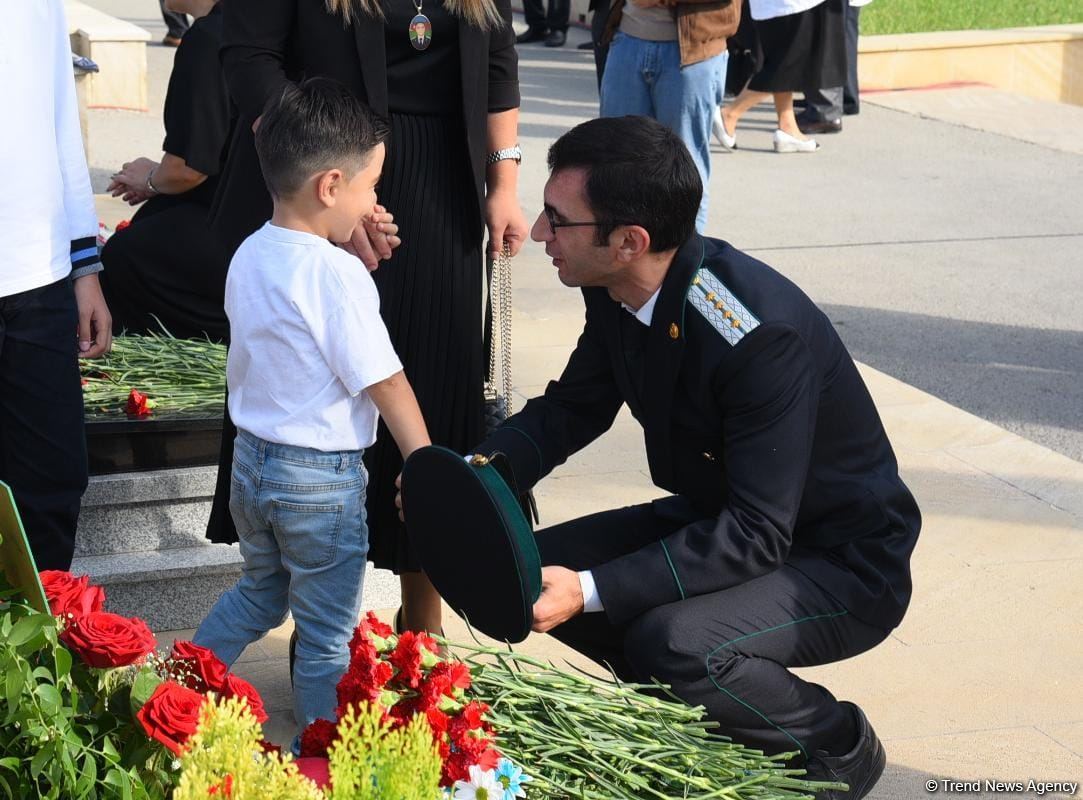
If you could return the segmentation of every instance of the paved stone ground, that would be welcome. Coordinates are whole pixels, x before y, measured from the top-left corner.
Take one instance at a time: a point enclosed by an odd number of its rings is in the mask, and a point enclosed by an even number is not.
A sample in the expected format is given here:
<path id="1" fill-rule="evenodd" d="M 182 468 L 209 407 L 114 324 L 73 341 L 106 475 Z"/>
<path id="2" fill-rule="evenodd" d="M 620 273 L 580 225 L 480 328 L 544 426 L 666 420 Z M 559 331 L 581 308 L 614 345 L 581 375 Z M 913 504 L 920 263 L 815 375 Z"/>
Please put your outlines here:
<path id="1" fill-rule="evenodd" d="M 888 750 L 889 768 L 871 798 L 901 800 L 924 796 L 927 779 L 1083 779 L 1083 640 L 1078 636 L 1083 593 L 1083 322 L 1078 249 L 1083 233 L 1077 110 L 1055 107 L 1010 113 L 1031 103 L 967 89 L 950 101 L 933 93 L 867 97 L 863 112 L 812 156 L 780 158 L 769 152 L 770 114 L 757 109 L 739 132 L 740 151 L 715 155 L 710 229 L 789 274 L 826 308 L 862 367 L 899 456 L 902 471 L 924 510 L 924 530 L 914 558 L 914 600 L 906 620 L 883 645 L 860 657 L 803 673 L 866 708 Z M 532 46 L 521 51 L 524 162 L 520 194 L 529 215 L 539 210 L 546 146 L 568 127 L 596 113 L 593 69 L 587 56 L 570 48 L 586 35 L 573 29 L 568 47 L 555 51 Z M 516 261 L 515 384 L 523 399 L 560 371 L 583 317 L 578 294 L 561 287 L 539 247 L 530 245 Z M 636 424 L 625 414 L 605 437 L 540 484 L 538 497 L 547 526 L 581 514 L 653 497 Z M 285 742 L 294 732 L 285 662 L 288 625 L 249 648 L 237 670 L 261 688 L 271 709 L 270 736 Z M 120 159 L 156 151 L 162 133 L 149 116 L 95 111 L 91 123 L 91 164 L 105 173 Z M 154 22 L 152 0 L 96 0 L 95 5 L 118 15 Z M 546 637 L 531 637 L 523 646 L 559 660 L 570 654 Z M 152 47 L 149 60 L 157 84 L 168 69 L 169 52 Z M 462 626 L 450 620 L 449 634 L 463 637 Z"/>

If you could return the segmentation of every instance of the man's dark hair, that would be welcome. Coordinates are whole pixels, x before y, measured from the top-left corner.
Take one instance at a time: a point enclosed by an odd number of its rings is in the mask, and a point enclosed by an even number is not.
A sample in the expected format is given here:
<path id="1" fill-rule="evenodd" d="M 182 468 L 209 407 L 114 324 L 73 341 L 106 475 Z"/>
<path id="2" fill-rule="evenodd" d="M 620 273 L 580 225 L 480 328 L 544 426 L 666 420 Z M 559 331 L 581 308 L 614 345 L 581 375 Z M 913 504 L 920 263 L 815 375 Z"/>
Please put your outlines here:
<path id="1" fill-rule="evenodd" d="M 647 229 L 651 240 L 650 251 L 658 252 L 677 248 L 693 234 L 702 192 L 702 182 L 688 149 L 677 135 L 656 120 L 641 115 L 595 119 L 578 125 L 560 137 L 551 147 L 548 154 L 548 166 L 552 173 L 569 168 L 583 168 L 587 171 L 586 197 L 600 226 L 596 230 L 595 244 L 604 245 L 615 228 L 621 224 L 635 224 Z"/>
<path id="2" fill-rule="evenodd" d="M 389 137 L 390 130 L 386 121 L 362 103 L 342 84 L 326 78 L 312 78 L 295 85 L 290 84 L 267 104 L 255 134 L 255 144 L 264 178 L 272 195 L 276 197 L 289 197 L 299 190 L 312 175 L 333 168 L 340 168 L 351 178 L 366 165 L 374 148 Z"/>

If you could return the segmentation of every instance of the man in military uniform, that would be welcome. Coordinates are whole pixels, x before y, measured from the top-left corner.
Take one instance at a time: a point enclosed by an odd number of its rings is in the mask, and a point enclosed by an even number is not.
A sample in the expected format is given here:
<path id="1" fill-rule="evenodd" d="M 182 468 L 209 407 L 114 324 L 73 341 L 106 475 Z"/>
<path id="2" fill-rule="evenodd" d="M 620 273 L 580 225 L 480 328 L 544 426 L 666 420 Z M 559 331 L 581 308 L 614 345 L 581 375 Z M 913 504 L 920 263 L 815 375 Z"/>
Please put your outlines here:
<path id="1" fill-rule="evenodd" d="M 654 502 L 600 513 L 537 532 L 544 590 L 534 608 L 534 631 L 545 631 L 631 680 L 659 679 L 690 704 L 701 704 L 725 734 L 771 753 L 794 751 L 813 778 L 845 781 L 851 788 L 824 797 L 862 798 L 885 768 L 884 750 L 861 710 L 789 670 L 849 658 L 882 642 L 903 616 L 911 594 L 909 559 L 920 529 L 920 512 L 897 472 L 897 462 L 868 391 L 828 318 L 788 279 L 722 241 L 694 234 L 701 187 L 699 175 L 683 143 L 663 125 L 641 116 L 591 120 L 566 133 L 550 149 L 544 209 L 532 228 L 567 286 L 583 287 L 586 325 L 562 375 L 476 448 L 479 454 L 504 453 L 523 492 L 606 431 L 625 402 L 643 428 L 652 481 L 672 495 Z"/>

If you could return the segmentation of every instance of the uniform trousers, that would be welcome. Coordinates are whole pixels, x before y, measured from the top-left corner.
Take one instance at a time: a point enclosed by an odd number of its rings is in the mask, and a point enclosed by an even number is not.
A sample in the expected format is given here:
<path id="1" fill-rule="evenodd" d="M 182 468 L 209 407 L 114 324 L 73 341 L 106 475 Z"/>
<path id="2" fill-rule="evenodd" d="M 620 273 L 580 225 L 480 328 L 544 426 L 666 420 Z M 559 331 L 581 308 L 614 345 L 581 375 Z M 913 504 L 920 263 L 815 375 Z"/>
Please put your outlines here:
<path id="1" fill-rule="evenodd" d="M 888 632 L 856 618 L 823 589 L 787 563 L 776 571 L 726 590 L 698 596 L 654 608 L 624 625 L 612 625 L 604 612 L 582 614 L 550 631 L 553 636 L 595 661 L 608 664 L 622 680 L 643 682 L 653 678 L 672 687 L 673 693 L 688 704 L 705 706 L 707 718 L 720 724 L 717 732 L 771 754 L 793 752 L 797 763 L 820 752 L 841 756 L 850 750 L 856 737 L 852 714 L 825 688 L 796 676 L 790 669 L 831 663 L 862 653 L 885 639 Z M 578 571 L 591 568 L 664 537 L 699 517 L 677 498 L 594 514 L 540 531 L 536 536 L 543 565 L 561 565 Z"/>
<path id="2" fill-rule="evenodd" d="M 67 570 L 71 565 L 81 498 L 88 483 L 83 401 L 78 364 L 77 332 L 78 314 L 71 279 L 67 277 L 46 286 L 0 298 L 0 478 L 11 487 L 38 569 Z"/>

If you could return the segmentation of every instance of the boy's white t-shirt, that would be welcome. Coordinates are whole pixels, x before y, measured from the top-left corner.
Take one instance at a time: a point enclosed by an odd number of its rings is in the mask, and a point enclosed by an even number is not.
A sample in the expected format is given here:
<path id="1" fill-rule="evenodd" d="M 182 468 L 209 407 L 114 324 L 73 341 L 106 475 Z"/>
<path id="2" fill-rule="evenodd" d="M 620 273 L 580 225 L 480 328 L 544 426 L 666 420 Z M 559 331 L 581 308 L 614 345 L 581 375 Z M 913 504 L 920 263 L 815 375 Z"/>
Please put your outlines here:
<path id="1" fill-rule="evenodd" d="M 227 363 L 230 414 L 236 426 L 268 441 L 326 451 L 362 450 L 375 442 L 378 411 L 364 389 L 403 370 L 379 311 L 379 297 L 370 273 L 357 258 L 315 235 L 267 224 L 244 241 L 232 259 L 226 280 L 225 307 L 232 331 Z"/>

